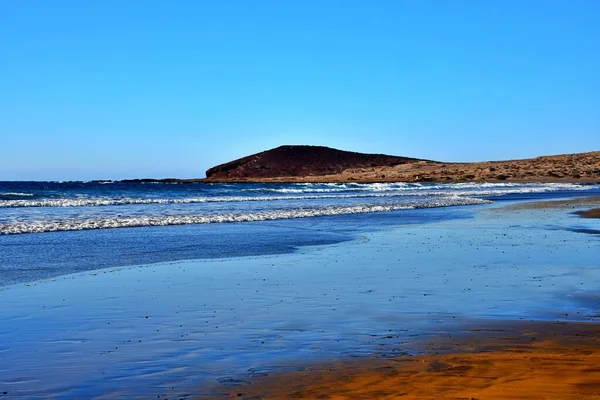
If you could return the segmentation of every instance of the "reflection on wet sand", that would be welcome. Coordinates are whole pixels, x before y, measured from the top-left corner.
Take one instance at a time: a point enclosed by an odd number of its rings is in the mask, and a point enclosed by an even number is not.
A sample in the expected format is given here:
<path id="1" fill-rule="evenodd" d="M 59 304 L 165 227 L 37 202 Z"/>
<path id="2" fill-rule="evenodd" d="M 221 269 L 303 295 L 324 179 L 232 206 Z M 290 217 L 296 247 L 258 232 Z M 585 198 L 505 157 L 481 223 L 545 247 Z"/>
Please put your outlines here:
<path id="1" fill-rule="evenodd" d="M 404 355 L 391 358 L 370 358 L 313 366 L 302 371 L 274 375 L 255 379 L 250 386 L 240 386 L 227 391 L 227 397 L 262 399 L 288 399 L 292 398 L 313 399 L 442 399 L 531 399 L 550 398 L 571 399 L 598 398 L 600 393 L 600 325 L 595 323 L 517 322 L 497 325 L 483 329 L 475 329 L 460 337 L 434 339 L 426 345 L 426 354 L 416 356 Z M 223 390 L 215 389 L 215 393 Z"/>
<path id="2" fill-rule="evenodd" d="M 570 318 L 568 313 L 562 316 L 563 321 L 516 320 L 467 323 L 468 328 L 439 333 L 429 340 L 422 340 L 412 346 L 416 353 L 388 357 L 376 356 L 317 364 L 291 372 L 283 372 L 256 378 L 234 388 L 225 388 L 221 385 L 202 390 L 234 398 L 277 399 L 301 398 L 306 399 L 430 399 L 531 399 L 550 398 L 571 399 L 600 398 L 600 324 L 596 322 L 584 322 L 564 321 Z M 559 210 L 599 204 L 599 198 L 561 201 L 525 203 L 493 210 L 504 211 L 552 209 Z M 571 292 L 568 297 L 596 310 L 600 309 L 599 294 L 590 292 Z M 597 219 L 600 215 L 600 208 L 573 213 L 582 217 Z M 571 232 L 596 233 L 600 230 L 567 227 Z"/>

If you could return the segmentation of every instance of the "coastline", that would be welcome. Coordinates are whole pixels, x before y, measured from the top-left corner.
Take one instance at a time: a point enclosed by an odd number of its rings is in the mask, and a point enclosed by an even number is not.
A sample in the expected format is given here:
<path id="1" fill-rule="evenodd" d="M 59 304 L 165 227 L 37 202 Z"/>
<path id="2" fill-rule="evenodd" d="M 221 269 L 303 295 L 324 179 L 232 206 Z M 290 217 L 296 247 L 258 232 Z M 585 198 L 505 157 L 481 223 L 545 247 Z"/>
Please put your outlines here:
<path id="1" fill-rule="evenodd" d="M 337 183 L 341 184 L 348 183 L 366 184 L 379 183 L 433 183 L 437 184 L 450 183 L 565 183 L 589 185 L 600 185 L 600 177 L 596 178 L 542 178 L 538 177 L 529 179 L 466 179 L 454 178 L 441 180 L 431 179 L 397 178 L 392 177 L 386 178 L 370 178 L 334 175 L 330 176 L 325 175 L 323 176 L 274 177 L 254 178 L 233 178 L 229 179 L 213 178 L 193 178 L 189 179 L 169 178 L 154 178 L 124 179 L 116 182 L 131 183 L 152 183 L 185 184 L 201 183 L 210 184 L 262 184 L 266 183 L 283 184 L 306 183 L 318 184 L 321 183 Z"/>
<path id="2" fill-rule="evenodd" d="M 399 157 L 376 154 L 355 153 L 319 146 L 281 146 L 263 152 L 251 155 L 216 166 L 206 171 L 206 182 L 331 182 L 496 182 L 511 181 L 516 182 L 595 181 L 600 180 L 600 152 L 596 151 L 584 153 L 555 155 L 513 160 L 472 162 L 442 162 L 415 158 Z"/>

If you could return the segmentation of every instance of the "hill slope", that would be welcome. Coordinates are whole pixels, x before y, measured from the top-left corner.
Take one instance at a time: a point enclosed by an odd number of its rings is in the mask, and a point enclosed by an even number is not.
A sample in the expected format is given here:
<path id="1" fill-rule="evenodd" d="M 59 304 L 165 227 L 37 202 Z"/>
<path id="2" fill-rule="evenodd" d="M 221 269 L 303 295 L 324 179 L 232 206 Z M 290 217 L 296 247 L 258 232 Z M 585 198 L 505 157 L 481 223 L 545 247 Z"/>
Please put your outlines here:
<path id="1" fill-rule="evenodd" d="M 443 163 L 412 158 L 350 152 L 316 146 L 283 146 L 249 156 L 211 168 L 207 172 L 206 182 L 429 182 L 505 181 L 524 182 L 600 182 L 600 151 L 593 152 L 539 157 L 529 159 L 465 163 Z"/>
<path id="2" fill-rule="evenodd" d="M 456 182 L 481 181 L 494 182 L 500 181 L 527 182 L 600 182 L 600 152 L 592 152 L 538 157 L 529 159 L 464 163 L 414 163 L 389 167 L 370 169 L 348 169 L 339 177 L 328 177 L 323 180 L 364 181 L 392 181 L 415 182 L 431 181 L 438 182 Z"/>
<path id="3" fill-rule="evenodd" d="M 216 166 L 206 171 L 207 181 L 216 181 L 225 180 L 230 181 L 285 177 L 313 177 L 339 174 L 350 168 L 367 168 L 388 167 L 421 161 L 413 158 L 392 156 L 380 154 L 368 154 L 344 151 L 322 146 L 282 146 Z"/>

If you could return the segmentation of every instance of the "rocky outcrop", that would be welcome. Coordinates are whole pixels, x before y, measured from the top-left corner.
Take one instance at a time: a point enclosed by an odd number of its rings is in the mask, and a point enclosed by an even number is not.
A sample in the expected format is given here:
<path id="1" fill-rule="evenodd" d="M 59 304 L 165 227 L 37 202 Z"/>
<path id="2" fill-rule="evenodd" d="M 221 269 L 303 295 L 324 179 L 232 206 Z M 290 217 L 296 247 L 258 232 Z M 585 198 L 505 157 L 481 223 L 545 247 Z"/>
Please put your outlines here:
<path id="1" fill-rule="evenodd" d="M 391 167 L 403 164 L 423 161 L 419 159 L 378 154 L 369 154 L 345 151 L 321 146 L 290 145 L 279 147 L 216 166 L 206 171 L 207 181 L 243 181 L 266 178 L 289 177 L 309 177 L 339 174 L 348 169 Z"/>
<path id="2" fill-rule="evenodd" d="M 356 153 L 315 146 L 283 146 L 243 158 L 207 170 L 207 182 L 470 182 L 567 182 L 600 183 L 600 152 L 594 152 L 537 157 L 529 159 L 465 163 L 439 162 L 377 154 Z"/>

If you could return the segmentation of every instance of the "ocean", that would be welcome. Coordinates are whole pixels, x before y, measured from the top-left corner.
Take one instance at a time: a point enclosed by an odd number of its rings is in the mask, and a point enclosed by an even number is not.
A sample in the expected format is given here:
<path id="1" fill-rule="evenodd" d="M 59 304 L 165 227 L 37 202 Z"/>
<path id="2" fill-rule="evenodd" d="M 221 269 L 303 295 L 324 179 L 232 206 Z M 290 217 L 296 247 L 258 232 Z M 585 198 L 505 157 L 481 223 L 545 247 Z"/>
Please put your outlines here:
<path id="1" fill-rule="evenodd" d="M 426 222 L 459 217 L 461 213 L 459 206 L 483 204 L 499 201 L 583 196 L 600 192 L 599 186 L 564 183 L 522 184 L 512 183 L 467 183 L 447 184 L 409 183 L 275 184 L 133 183 L 104 181 L 100 182 L 0 182 L 0 285 L 37 280 L 86 270 L 189 259 L 221 258 L 291 252 L 298 247 L 351 240 L 357 232 L 374 230 L 379 226 Z M 410 210 L 430 210 L 430 212 L 415 212 Z"/>
<path id="2" fill-rule="evenodd" d="M 463 332 L 488 320 L 597 320 L 599 220 L 581 219 L 570 210 L 538 208 L 512 210 L 502 207 L 529 201 L 600 195 L 599 185 L 489 183 L 441 184 L 180 184 L 69 182 L 4 182 L 0 184 L 0 392 L 11 398 L 218 398 L 218 388 L 243 386 L 257 376 L 301 368 L 311 363 L 377 355 L 382 357 L 418 351 L 418 343 L 429 337 Z"/>

